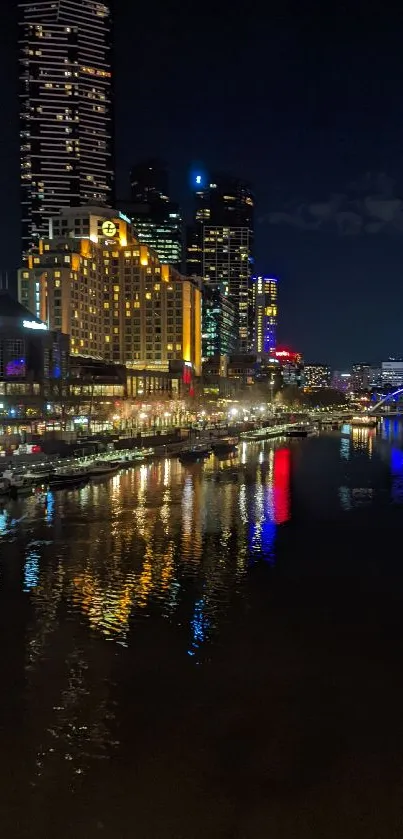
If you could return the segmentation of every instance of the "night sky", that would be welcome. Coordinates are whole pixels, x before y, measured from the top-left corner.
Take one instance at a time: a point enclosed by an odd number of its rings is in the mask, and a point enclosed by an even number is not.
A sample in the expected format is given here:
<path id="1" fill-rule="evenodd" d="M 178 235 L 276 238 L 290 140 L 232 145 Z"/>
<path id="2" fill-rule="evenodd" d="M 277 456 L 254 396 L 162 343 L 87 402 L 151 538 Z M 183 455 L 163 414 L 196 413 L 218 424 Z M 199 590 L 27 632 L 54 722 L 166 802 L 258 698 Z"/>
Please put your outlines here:
<path id="1" fill-rule="evenodd" d="M 403 354 L 401 315 L 403 300 L 403 159 L 402 14 L 387 3 L 353 2 L 346 4 L 280 2 L 259 13 L 257 4 L 137 2 L 116 0 L 116 148 L 118 196 L 125 197 L 131 163 L 144 156 L 164 156 L 172 170 L 171 195 L 189 212 L 191 205 L 189 173 L 195 169 L 222 170 L 251 181 L 256 195 L 256 271 L 280 277 L 280 341 L 302 352 L 307 360 L 328 362 L 339 368 L 359 360 L 378 360 L 392 354 Z M 0 183 L 2 196 L 0 234 L 0 268 L 17 266 L 19 254 L 19 196 L 15 0 L 1 0 L 6 9 L 0 30 L 0 64 L 2 72 L 2 129 L 0 135 Z"/>

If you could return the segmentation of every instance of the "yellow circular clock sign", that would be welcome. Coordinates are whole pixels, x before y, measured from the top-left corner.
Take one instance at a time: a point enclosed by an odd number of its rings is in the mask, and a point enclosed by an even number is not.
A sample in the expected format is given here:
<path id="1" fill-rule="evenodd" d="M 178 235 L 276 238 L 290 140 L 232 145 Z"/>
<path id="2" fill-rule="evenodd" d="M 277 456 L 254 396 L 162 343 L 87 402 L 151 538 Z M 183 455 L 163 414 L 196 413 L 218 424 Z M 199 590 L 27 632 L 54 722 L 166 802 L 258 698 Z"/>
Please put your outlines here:
<path id="1" fill-rule="evenodd" d="M 116 235 L 117 231 L 117 228 L 114 222 L 110 220 L 107 220 L 103 222 L 102 227 L 102 233 L 105 237 L 112 238 Z"/>

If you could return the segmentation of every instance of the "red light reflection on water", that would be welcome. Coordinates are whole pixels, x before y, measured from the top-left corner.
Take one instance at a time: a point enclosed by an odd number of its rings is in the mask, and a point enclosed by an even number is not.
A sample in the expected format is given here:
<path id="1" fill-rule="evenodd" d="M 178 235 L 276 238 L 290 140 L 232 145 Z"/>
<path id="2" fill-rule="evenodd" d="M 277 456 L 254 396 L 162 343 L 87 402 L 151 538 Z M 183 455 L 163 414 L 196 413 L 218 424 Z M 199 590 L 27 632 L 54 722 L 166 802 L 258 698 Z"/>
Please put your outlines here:
<path id="1" fill-rule="evenodd" d="M 290 450 L 287 448 L 276 449 L 274 456 L 274 516 L 276 524 L 281 524 L 289 520 L 290 516 L 290 470 L 291 466 L 290 459 Z"/>

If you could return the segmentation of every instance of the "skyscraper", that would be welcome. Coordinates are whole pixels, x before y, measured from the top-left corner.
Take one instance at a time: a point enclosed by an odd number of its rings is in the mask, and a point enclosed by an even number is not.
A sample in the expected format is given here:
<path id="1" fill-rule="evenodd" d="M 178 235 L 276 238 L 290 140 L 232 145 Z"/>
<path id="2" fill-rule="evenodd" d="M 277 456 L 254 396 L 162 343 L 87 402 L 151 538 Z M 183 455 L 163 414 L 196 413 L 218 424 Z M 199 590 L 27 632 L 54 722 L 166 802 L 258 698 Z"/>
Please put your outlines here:
<path id="1" fill-rule="evenodd" d="M 253 277 L 252 284 L 252 298 L 255 321 L 254 328 L 254 349 L 258 355 L 267 354 L 271 354 L 276 348 L 277 334 L 277 315 L 278 311 L 277 302 L 277 279 L 263 276 Z"/>
<path id="2" fill-rule="evenodd" d="M 20 31 L 20 86 L 22 219 L 23 251 L 37 244 L 40 238 L 48 235 L 48 221 L 64 207 L 90 203 L 110 205 L 113 201 L 113 167 L 112 82 L 110 47 L 111 22 L 110 3 L 96 0 L 33 0 L 19 3 Z"/>
<path id="3" fill-rule="evenodd" d="M 182 268 L 183 234 L 183 223 L 179 205 L 171 201 L 169 197 L 169 178 L 166 164 L 162 160 L 151 158 L 140 162 L 134 166 L 131 172 L 131 202 L 123 202 L 122 207 L 130 218 L 136 231 L 139 241 L 154 249 L 162 262 L 173 265 L 178 268 Z"/>
<path id="4" fill-rule="evenodd" d="M 234 305 L 236 313 L 237 348 L 239 352 L 247 352 L 251 347 L 253 335 L 253 327 L 252 288 L 251 284 L 253 243 L 253 212 L 254 200 L 249 185 L 237 179 L 222 175 L 215 175 L 205 187 L 202 182 L 202 176 L 196 176 L 195 207 L 194 225 L 188 230 L 187 247 L 187 273 L 202 276 L 209 285 L 217 286 L 223 295 L 229 298 Z"/>

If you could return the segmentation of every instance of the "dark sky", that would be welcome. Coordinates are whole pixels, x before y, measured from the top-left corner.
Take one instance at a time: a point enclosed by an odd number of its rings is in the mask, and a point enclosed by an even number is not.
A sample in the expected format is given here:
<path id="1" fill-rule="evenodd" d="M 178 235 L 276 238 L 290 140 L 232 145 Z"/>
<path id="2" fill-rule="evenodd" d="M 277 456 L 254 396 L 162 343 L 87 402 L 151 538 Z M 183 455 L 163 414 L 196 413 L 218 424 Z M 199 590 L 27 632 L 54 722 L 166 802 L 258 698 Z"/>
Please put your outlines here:
<path id="1" fill-rule="evenodd" d="M 220 2 L 194 4 L 116 0 L 116 144 L 118 192 L 123 197 L 131 163 L 142 156 L 159 155 L 167 160 L 172 172 L 171 196 L 190 208 L 189 172 L 200 164 L 206 171 L 220 169 L 251 181 L 256 193 L 256 270 L 280 277 L 280 340 L 303 352 L 304 357 L 342 367 L 355 360 L 374 359 L 403 352 L 403 338 L 400 312 L 403 307 L 403 156 L 402 13 L 389 2 L 314 3 L 281 1 L 273 5 Z M 3 198 L 0 225 L 1 266 L 10 267 L 18 263 L 18 172 L 15 29 L 12 13 L 16 0 L 2 0 L 10 9 L 10 25 L 0 29 L 0 61 L 2 65 L 2 129 L 0 133 L 0 185 Z"/>

